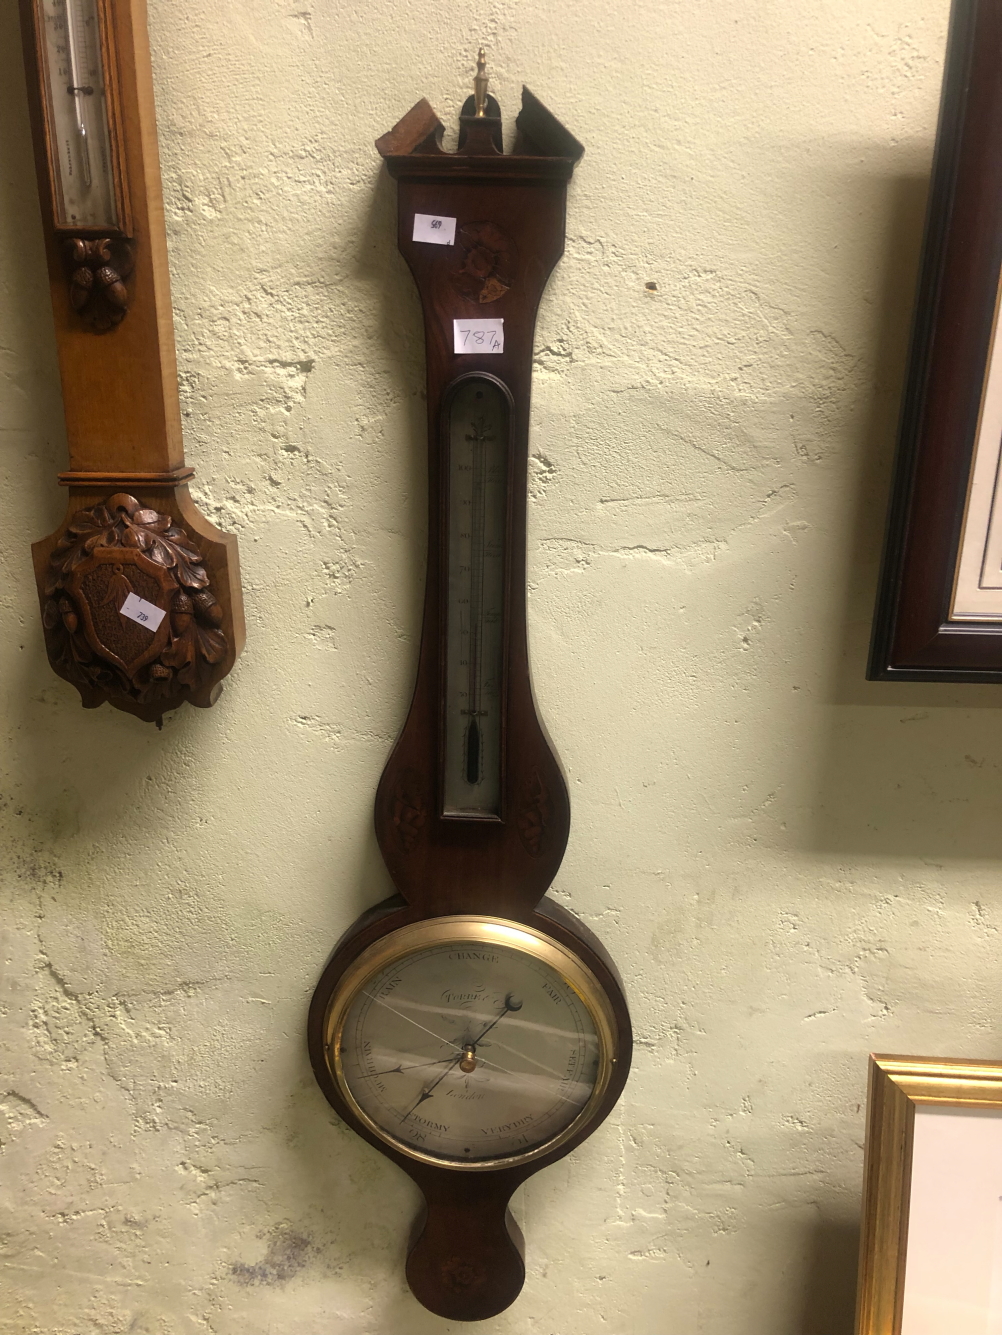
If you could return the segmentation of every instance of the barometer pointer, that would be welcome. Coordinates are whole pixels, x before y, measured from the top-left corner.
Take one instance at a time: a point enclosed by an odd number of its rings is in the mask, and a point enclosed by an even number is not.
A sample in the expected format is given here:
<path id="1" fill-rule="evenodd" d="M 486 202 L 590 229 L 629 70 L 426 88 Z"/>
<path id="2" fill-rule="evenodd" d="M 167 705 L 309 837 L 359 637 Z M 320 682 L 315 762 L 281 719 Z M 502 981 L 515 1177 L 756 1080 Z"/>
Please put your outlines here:
<path id="1" fill-rule="evenodd" d="M 508 1014 L 521 1009 L 523 1003 L 521 999 L 512 993 L 507 993 L 505 999 L 503 1010 L 486 1027 L 477 1038 L 464 1045 L 464 1053 L 470 1050 L 475 1050 L 487 1034 Z"/>
<path id="2" fill-rule="evenodd" d="M 451 1063 L 447 1068 L 433 1083 L 427 1090 L 423 1091 L 415 1103 L 401 1118 L 401 1122 L 406 1121 L 417 1108 L 425 1101 L 431 1097 L 434 1090 L 441 1081 L 464 1060 L 465 1050 L 455 1057 L 448 1059 Z"/>
<path id="3" fill-rule="evenodd" d="M 475 1054 L 477 1046 L 490 1031 L 508 1014 L 521 1008 L 523 1001 L 512 993 L 507 993 L 505 1000 L 504 1007 L 498 1016 L 488 1024 L 476 1039 L 465 1045 L 461 1053 L 454 1058 L 444 1059 L 450 1061 L 451 1065 L 438 1077 L 428 1089 L 421 1094 L 416 1102 L 400 1120 L 405 1122 L 421 1103 L 430 1098 L 437 1085 L 458 1065 L 462 1064 L 464 1071 L 470 1072 L 475 1068 L 476 1058 Z"/>
<path id="4" fill-rule="evenodd" d="M 421 1063 L 417 1063 L 406 1066 L 400 1065 L 383 1071 L 366 1073 L 361 1074 L 358 1078 L 363 1079 L 375 1078 L 395 1073 L 404 1073 L 410 1070 L 423 1068 L 454 1060 L 454 1056 L 448 1057 Z"/>

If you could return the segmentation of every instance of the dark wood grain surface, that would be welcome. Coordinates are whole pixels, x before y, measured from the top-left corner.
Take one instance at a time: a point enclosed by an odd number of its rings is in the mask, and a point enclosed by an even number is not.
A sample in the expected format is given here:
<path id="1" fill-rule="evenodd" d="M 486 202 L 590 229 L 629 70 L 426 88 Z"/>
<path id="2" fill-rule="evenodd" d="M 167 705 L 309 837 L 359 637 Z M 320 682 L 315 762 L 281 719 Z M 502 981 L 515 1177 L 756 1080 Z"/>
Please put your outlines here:
<path id="1" fill-rule="evenodd" d="M 383 856 L 400 893 L 431 915 L 476 910 L 513 917 L 534 905 L 551 882 L 566 848 L 570 817 L 566 784 L 538 717 L 532 694 L 528 656 L 525 597 L 526 505 L 532 353 L 536 310 L 546 282 L 563 249 L 565 187 L 562 181 L 524 181 L 508 176 L 503 184 L 449 177 L 446 181 L 399 180 L 400 248 L 414 275 L 423 302 L 427 367 L 429 467 L 429 548 L 423 625 L 416 686 L 410 713 L 381 779 L 376 799 L 376 831 Z M 444 661 L 448 466 L 443 400 L 456 377 L 479 372 L 499 378 L 510 391 L 513 405 L 509 459 L 502 776 L 502 821 L 464 820 L 442 816 L 440 753 L 445 689 Z M 455 216 L 458 227 L 486 220 L 498 227 L 517 249 L 518 265 L 512 286 L 497 300 L 481 306 L 459 292 L 453 279 L 457 261 L 454 248 L 426 245 L 410 240 L 414 212 Z M 505 337 L 503 354 L 458 355 L 453 352 L 453 318 L 503 317 Z M 535 803 L 543 827 L 537 853 L 531 853 L 519 829 Z M 400 837 L 400 801 L 423 812 L 413 840 Z"/>
<path id="2" fill-rule="evenodd" d="M 480 1320 L 504 1310 L 516 1298 L 524 1280 L 523 1241 L 508 1210 L 508 1202 L 518 1186 L 534 1173 L 566 1156 L 596 1130 L 617 1104 L 629 1073 L 632 1054 L 631 1020 L 619 973 L 600 941 L 564 907 L 545 897 L 534 910 L 510 916 L 542 932 L 573 952 L 592 972 L 610 1000 L 615 1017 L 617 1056 L 614 1072 L 594 1116 L 562 1145 L 527 1164 L 480 1172 L 459 1171 L 418 1162 L 388 1145 L 354 1115 L 330 1072 L 325 1045 L 326 1017 L 340 978 L 364 950 L 392 931 L 432 915 L 396 896 L 367 911 L 339 941 L 314 993 L 308 1019 L 308 1043 L 314 1073 L 326 1098 L 346 1123 L 373 1147 L 397 1164 L 422 1190 L 429 1209 L 413 1232 L 406 1277 L 417 1297 L 427 1308 L 451 1319 Z M 467 1277 L 457 1288 L 457 1273 Z"/>
<path id="3" fill-rule="evenodd" d="M 868 674 L 878 680 L 1002 681 L 1002 624 L 949 622 L 949 611 L 1002 261 L 1002 4 L 999 0 L 954 0 L 943 94 L 918 295 Z"/>

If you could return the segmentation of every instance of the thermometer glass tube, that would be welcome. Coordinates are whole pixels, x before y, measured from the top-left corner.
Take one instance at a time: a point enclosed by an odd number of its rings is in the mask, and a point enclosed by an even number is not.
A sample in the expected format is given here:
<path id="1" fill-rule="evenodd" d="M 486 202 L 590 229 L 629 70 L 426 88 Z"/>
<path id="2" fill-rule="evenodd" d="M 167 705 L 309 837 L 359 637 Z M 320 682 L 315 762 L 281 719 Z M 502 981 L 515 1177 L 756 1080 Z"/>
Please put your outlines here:
<path id="1" fill-rule="evenodd" d="M 448 579 L 444 783 L 444 815 L 493 819 L 500 816 L 506 534 L 509 421 L 509 400 L 500 385 L 489 377 L 469 376 L 453 390 L 448 411 L 449 498 L 448 529 Z"/>

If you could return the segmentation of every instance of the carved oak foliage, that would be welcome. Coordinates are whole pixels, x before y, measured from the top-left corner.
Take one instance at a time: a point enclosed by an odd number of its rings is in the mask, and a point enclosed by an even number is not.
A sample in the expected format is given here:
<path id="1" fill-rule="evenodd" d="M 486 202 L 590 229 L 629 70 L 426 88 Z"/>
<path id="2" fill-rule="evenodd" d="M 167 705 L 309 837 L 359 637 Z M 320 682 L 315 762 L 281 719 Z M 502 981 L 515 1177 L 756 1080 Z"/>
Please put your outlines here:
<path id="1" fill-rule="evenodd" d="M 125 283 L 134 266 L 134 252 L 131 242 L 117 238 L 92 239 L 72 238 L 65 242 L 64 251 L 70 278 L 70 301 L 73 308 L 95 332 L 107 332 L 123 320 L 129 306 L 129 293 Z"/>
<path id="2" fill-rule="evenodd" d="M 210 670 L 226 656 L 227 640 L 220 628 L 224 612 L 212 592 L 200 554 L 185 531 L 170 516 L 142 506 L 134 496 L 118 492 L 103 505 L 77 512 L 50 557 L 43 621 L 49 658 L 56 671 L 87 694 L 118 695 L 145 704 L 175 697 L 200 686 Z M 123 615 L 120 609 L 131 592 L 167 613 L 155 631 Z"/>

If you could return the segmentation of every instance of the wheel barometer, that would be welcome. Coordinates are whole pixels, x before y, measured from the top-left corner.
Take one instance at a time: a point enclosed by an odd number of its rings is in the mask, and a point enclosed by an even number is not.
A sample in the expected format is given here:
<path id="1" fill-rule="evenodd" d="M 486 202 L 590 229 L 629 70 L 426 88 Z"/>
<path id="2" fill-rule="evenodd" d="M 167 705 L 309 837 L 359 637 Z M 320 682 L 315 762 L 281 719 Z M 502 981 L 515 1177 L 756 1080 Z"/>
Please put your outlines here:
<path id="1" fill-rule="evenodd" d="M 592 934 L 545 894 L 562 859 L 570 827 L 567 789 L 534 707 L 529 674 L 525 601 L 527 450 L 533 332 L 538 299 L 563 248 L 566 184 L 583 149 L 528 90 L 524 90 L 514 153 L 502 152 L 500 108 L 488 91 L 482 51 L 472 95 L 463 108 L 458 153 L 442 151 L 443 126 L 424 100 L 376 144 L 398 186 L 399 247 L 410 267 L 423 302 L 427 363 L 430 512 L 427 583 L 416 689 L 409 715 L 378 786 L 374 815 L 379 846 L 400 895 L 362 916 L 339 943 L 314 995 L 308 1030 L 313 1067 L 327 1099 L 350 1126 L 405 1170 L 425 1193 L 427 1214 L 407 1261 L 407 1278 L 417 1299 L 442 1317 L 477 1321 L 511 1304 L 523 1284 L 522 1237 L 507 1207 L 513 1191 L 526 1177 L 580 1145 L 615 1105 L 628 1071 L 632 1042 L 627 1008 L 615 967 Z"/>

